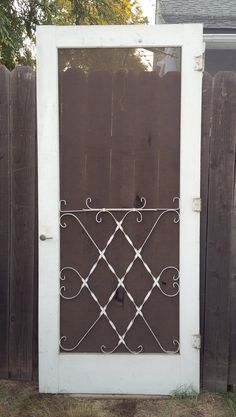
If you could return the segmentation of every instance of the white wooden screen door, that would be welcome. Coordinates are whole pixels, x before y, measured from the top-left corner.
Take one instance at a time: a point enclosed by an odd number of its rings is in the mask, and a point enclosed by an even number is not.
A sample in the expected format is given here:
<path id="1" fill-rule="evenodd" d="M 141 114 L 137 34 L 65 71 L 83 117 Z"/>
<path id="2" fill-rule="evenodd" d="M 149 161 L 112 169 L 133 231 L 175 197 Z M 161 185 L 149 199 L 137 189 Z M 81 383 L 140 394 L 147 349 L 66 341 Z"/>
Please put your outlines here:
<path id="1" fill-rule="evenodd" d="M 58 393 L 123 394 L 169 394 L 178 388 L 199 390 L 199 348 L 197 344 L 199 333 L 199 236 L 200 214 L 197 205 L 200 195 L 200 160 L 202 57 L 203 50 L 202 25 L 198 24 L 151 26 L 42 26 L 37 28 L 37 78 L 39 202 L 39 392 Z M 159 74 L 153 66 L 153 54 L 162 61 L 165 55 L 180 63 L 181 73 Z M 110 59 L 104 64 L 103 56 L 117 58 L 125 51 L 122 70 Z M 173 233 L 164 219 L 164 215 L 172 219 Z M 91 69 L 91 57 L 95 54 L 98 65 Z M 82 241 L 75 239 L 85 239 L 82 257 L 79 246 Z M 148 51 L 149 60 L 144 62 L 143 51 Z M 171 55 L 168 48 L 176 48 L 176 55 Z M 106 234 L 100 234 L 103 225 Z M 157 222 L 160 234 L 156 233 Z M 174 237 L 177 243 L 173 246 Z"/>

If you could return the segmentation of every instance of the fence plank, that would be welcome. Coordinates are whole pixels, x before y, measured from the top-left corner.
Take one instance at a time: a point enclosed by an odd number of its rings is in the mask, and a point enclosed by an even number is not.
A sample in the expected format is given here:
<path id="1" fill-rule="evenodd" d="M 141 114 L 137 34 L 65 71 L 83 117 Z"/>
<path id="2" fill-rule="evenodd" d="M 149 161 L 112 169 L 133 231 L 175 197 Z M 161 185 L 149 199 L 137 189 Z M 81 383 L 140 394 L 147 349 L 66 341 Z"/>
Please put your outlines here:
<path id="1" fill-rule="evenodd" d="M 0 378 L 8 378 L 8 320 L 9 316 L 8 312 L 9 294 L 9 234 L 10 218 L 9 213 L 10 203 L 9 180 L 10 155 L 9 148 L 9 142 L 10 138 L 9 131 L 9 113 L 10 109 L 9 94 L 9 85 L 10 73 L 4 66 L 0 66 L 0 234 L 1 238 L 0 251 L 0 337 Z"/>
<path id="2" fill-rule="evenodd" d="M 200 237 L 200 326 L 202 338 L 202 347 L 204 347 L 204 325 L 205 301 L 206 273 L 206 261 L 207 239 L 207 229 L 208 207 L 209 174 L 210 143 L 212 123 L 212 94 L 213 90 L 212 85 L 212 76 L 208 73 L 204 73 L 203 79 L 202 96 L 202 127 L 201 150 L 201 189 L 202 209 L 201 214 Z M 203 364 L 204 348 L 201 348 L 201 377 L 203 373 Z"/>
<path id="3" fill-rule="evenodd" d="M 234 166 L 234 202 L 232 210 L 231 225 L 231 242 L 230 253 L 231 257 L 230 268 L 230 338 L 229 361 L 229 368 L 228 385 L 236 385 L 236 255 L 235 257 L 236 251 L 236 175 L 235 177 L 236 170 L 236 166 Z M 236 154 L 235 156 L 235 164 L 236 162 Z M 236 142 L 236 136 L 235 139 Z"/>
<path id="4" fill-rule="evenodd" d="M 34 380 L 38 380 L 38 242 L 39 244 L 38 235 L 38 176 L 37 171 L 38 173 L 37 142 L 37 131 L 35 127 L 35 171 L 35 200 L 34 209 L 32 206 L 32 210 L 34 210 L 34 279 L 33 300 L 33 304 L 34 308 L 33 315 L 34 313 L 33 320 L 33 345 L 32 372 L 33 372 L 32 377 Z M 35 99 L 35 126 L 37 126 L 36 120 L 37 118 L 37 109 L 36 96 Z M 35 84 L 35 91 L 36 89 L 36 78 L 34 82 Z"/>
<path id="5" fill-rule="evenodd" d="M 17 67 L 11 74 L 11 97 L 12 105 L 11 124 L 12 146 L 11 185 L 11 196 L 12 200 L 11 213 L 12 228 L 11 233 L 11 269 L 10 292 L 10 316 L 9 353 L 9 368 L 11 378 L 32 379 L 33 341 L 34 309 L 35 239 L 35 209 L 36 195 L 35 182 L 36 160 L 35 91 L 35 75 L 32 69 L 25 67 Z"/>
<path id="6" fill-rule="evenodd" d="M 207 238 L 206 280 L 205 305 L 204 354 L 203 371 L 203 387 L 208 390 L 227 391 L 229 343 L 229 286 L 230 282 L 229 275 L 230 247 L 230 220 L 233 195 L 235 144 L 236 81 L 236 73 L 218 73 L 214 78 L 213 109 L 213 120 L 211 146 L 210 153 L 209 192 Z"/>
<path id="7" fill-rule="evenodd" d="M 119 71 L 114 75 L 113 82 L 113 103 L 112 134 L 112 140 L 110 178 L 110 201 L 109 205 L 115 207 L 132 207 L 134 203 L 135 197 L 134 174 L 135 170 L 134 165 L 134 146 L 133 139 L 136 126 L 135 125 L 135 121 L 137 102 L 137 92 L 138 82 L 137 73 L 130 71 Z"/>

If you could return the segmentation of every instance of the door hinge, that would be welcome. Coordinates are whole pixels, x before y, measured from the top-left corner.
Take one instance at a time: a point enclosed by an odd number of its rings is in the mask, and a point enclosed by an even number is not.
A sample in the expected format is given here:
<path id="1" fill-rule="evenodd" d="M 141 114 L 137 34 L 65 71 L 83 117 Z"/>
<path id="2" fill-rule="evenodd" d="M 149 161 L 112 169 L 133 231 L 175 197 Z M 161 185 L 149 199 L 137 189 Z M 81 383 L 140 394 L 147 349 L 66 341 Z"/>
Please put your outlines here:
<path id="1" fill-rule="evenodd" d="M 193 205 L 192 207 L 194 212 L 201 212 L 202 208 L 202 202 L 201 198 L 193 198 Z"/>
<path id="2" fill-rule="evenodd" d="M 192 338 L 192 347 L 199 350 L 200 348 L 201 350 L 201 335 L 199 334 L 195 334 L 197 335 L 193 335 Z"/>
<path id="3" fill-rule="evenodd" d="M 206 54 L 203 54 L 195 57 L 194 68 L 195 71 L 204 71 L 204 59 L 205 61 L 204 56 Z"/>

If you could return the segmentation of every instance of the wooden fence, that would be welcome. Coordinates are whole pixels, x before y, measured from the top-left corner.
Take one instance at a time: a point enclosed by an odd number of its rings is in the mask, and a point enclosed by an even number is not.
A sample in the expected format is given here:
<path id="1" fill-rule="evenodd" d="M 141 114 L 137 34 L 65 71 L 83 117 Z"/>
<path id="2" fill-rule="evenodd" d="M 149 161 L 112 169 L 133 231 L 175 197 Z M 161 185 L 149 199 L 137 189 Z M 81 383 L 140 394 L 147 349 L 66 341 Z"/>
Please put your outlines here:
<path id="1" fill-rule="evenodd" d="M 36 122 L 35 73 L 28 67 L 19 67 L 10 73 L 4 66 L 0 66 L 0 263 L 0 378 L 7 378 L 29 380 L 37 377 L 37 292 L 38 288 L 37 259 L 37 170 L 36 155 L 37 151 Z M 228 386 L 236 384 L 236 222 L 235 156 L 236 136 L 236 73 L 222 72 L 213 78 L 208 74 L 204 74 L 203 87 L 202 156 L 202 204 L 201 227 L 201 328 L 202 339 L 201 362 L 202 387 L 207 390 L 226 391 Z"/>

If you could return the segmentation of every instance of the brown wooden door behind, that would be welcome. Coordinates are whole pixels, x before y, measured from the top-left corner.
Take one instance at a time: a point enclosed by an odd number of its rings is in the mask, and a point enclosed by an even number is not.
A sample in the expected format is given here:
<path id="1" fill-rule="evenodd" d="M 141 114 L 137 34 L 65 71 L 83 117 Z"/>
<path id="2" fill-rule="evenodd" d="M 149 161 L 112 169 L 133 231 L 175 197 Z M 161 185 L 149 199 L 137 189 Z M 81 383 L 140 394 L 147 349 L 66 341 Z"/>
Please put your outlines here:
<path id="1" fill-rule="evenodd" d="M 102 212 L 89 210 L 87 206 L 94 208 L 142 208 L 146 199 L 146 208 L 178 209 L 178 201 L 173 199 L 179 195 L 180 103 L 180 74 L 172 72 L 160 78 L 157 72 L 124 70 L 116 71 L 84 71 L 77 69 L 69 69 L 60 73 L 60 183 L 61 213 L 61 300 L 60 305 L 61 351 L 84 352 L 127 352 L 160 353 L 168 351 L 178 351 L 179 325 L 178 271 L 179 265 L 179 233 L 178 212 L 152 211 L 130 212 L 123 221 L 121 229 L 117 230 L 117 222 L 122 221 L 126 211 Z M 148 235 L 149 237 L 141 252 L 141 258 L 136 255 Z M 150 235 L 149 234 L 160 213 L 164 213 Z M 117 277 L 124 277 L 124 286 L 118 284 Z M 159 277 L 159 287 L 154 285 L 153 277 Z M 73 212 L 87 207 L 87 211 Z M 100 255 L 105 248 L 105 259 Z M 142 306 L 140 315 L 137 310 Z"/>

